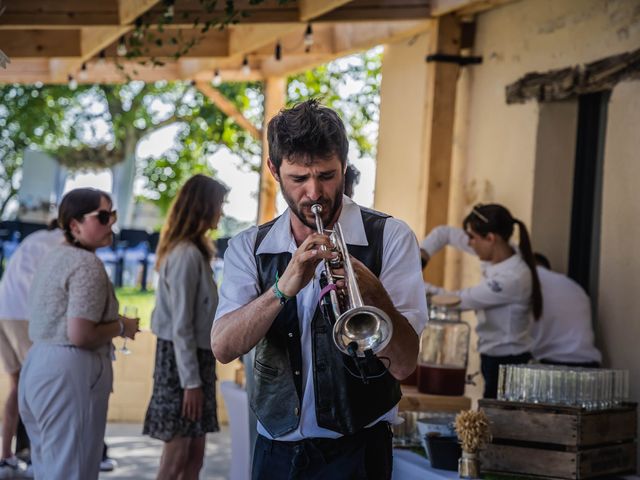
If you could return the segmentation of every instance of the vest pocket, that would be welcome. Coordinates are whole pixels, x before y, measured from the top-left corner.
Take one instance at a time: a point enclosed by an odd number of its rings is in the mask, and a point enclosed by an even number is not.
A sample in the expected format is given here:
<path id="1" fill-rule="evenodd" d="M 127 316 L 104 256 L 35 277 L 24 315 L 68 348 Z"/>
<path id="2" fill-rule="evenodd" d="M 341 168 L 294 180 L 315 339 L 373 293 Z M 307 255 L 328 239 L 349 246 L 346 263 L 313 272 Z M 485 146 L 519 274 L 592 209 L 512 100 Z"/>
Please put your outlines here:
<path id="1" fill-rule="evenodd" d="M 255 362 L 254 367 L 256 371 L 257 371 L 264 376 L 271 377 L 275 377 L 279 374 L 277 369 L 264 364 L 260 362 L 260 361 L 256 359 Z"/>

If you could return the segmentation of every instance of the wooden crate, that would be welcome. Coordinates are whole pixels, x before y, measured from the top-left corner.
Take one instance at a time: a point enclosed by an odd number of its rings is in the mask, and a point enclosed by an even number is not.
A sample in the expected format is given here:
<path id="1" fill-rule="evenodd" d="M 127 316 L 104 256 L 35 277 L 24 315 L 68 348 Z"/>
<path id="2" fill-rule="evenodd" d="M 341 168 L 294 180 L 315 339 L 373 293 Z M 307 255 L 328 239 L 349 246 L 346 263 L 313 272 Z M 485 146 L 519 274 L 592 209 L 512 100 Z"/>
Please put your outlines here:
<path id="1" fill-rule="evenodd" d="M 529 404 L 491 400 L 479 400 L 479 406 L 488 415 L 491 425 L 492 443 L 485 448 L 481 456 L 483 472 L 520 474 L 552 479 L 586 479 L 622 473 L 635 472 L 637 461 L 636 454 L 637 404 L 629 404 L 613 409 L 597 411 L 587 411 L 578 407 Z"/>

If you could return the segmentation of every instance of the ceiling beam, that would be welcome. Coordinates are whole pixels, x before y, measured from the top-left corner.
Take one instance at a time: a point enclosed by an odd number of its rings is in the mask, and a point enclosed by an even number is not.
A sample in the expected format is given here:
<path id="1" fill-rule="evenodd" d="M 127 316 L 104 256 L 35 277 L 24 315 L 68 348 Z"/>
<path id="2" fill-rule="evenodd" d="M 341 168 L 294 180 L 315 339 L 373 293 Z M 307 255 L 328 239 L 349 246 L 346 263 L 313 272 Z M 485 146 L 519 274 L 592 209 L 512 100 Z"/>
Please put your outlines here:
<path id="1" fill-rule="evenodd" d="M 224 113 L 231 118 L 241 127 L 247 131 L 252 137 L 258 141 L 262 141 L 262 132 L 241 113 L 231 101 L 227 98 L 217 89 L 212 86 L 209 82 L 201 81 L 196 81 L 196 87 L 220 109 Z"/>
<path id="2" fill-rule="evenodd" d="M 118 10 L 119 20 L 121 25 L 132 23 L 136 20 L 136 18 L 148 11 L 151 8 L 158 4 L 159 0 L 118 0 Z"/>
<path id="3" fill-rule="evenodd" d="M 442 16 L 450 13 L 454 13 L 459 16 L 476 14 L 502 5 L 513 1 L 515 0 L 431 0 L 431 14 L 434 16 Z"/>
<path id="4" fill-rule="evenodd" d="M 284 23 L 275 25 L 268 24 L 258 25 L 237 25 L 230 28 L 229 45 L 229 56 L 243 55 L 256 50 L 273 43 L 294 31 L 301 31 L 301 36 L 304 32 L 305 26 L 298 23 Z"/>
<path id="5" fill-rule="evenodd" d="M 0 31 L 0 45 L 5 53 L 12 59 L 43 57 L 76 57 L 81 55 L 81 32 L 78 30 L 68 30 L 34 30 Z"/>
<path id="6" fill-rule="evenodd" d="M 299 0 L 299 17 L 301 22 L 307 22 L 315 18 L 323 15 L 350 2 L 352 0 Z"/>
<path id="7" fill-rule="evenodd" d="M 7 3 L 7 8 L 2 17 L 0 23 L 0 29 L 23 28 L 56 28 L 92 26 L 119 25 L 118 6 L 118 0 L 12 0 Z M 131 0 L 132 4 L 139 0 Z"/>
<path id="8" fill-rule="evenodd" d="M 333 45 L 331 53 L 324 53 L 314 54 L 313 50 L 307 55 L 286 56 L 284 53 L 282 60 L 278 61 L 273 58 L 264 59 L 261 67 L 264 77 L 272 77 L 292 75 L 330 61 L 337 58 L 369 49 L 381 44 L 392 43 L 423 33 L 430 28 L 432 21 L 426 21 L 397 21 L 373 26 L 367 23 L 357 24 L 335 24 L 333 28 L 331 44 Z"/>
<path id="9" fill-rule="evenodd" d="M 194 45 L 186 52 L 182 54 L 179 58 L 192 58 L 227 57 L 229 53 L 229 31 L 211 30 L 203 34 L 198 30 L 191 29 L 187 30 L 172 30 L 168 29 L 161 32 L 157 31 L 149 32 L 153 36 L 153 40 L 147 40 L 140 48 L 141 54 L 131 60 L 144 60 L 153 57 L 160 59 L 175 58 L 176 53 L 181 50 L 180 46 L 186 45 L 188 42 L 195 41 Z M 107 57 L 117 57 L 117 44 L 113 42 L 105 52 Z"/>

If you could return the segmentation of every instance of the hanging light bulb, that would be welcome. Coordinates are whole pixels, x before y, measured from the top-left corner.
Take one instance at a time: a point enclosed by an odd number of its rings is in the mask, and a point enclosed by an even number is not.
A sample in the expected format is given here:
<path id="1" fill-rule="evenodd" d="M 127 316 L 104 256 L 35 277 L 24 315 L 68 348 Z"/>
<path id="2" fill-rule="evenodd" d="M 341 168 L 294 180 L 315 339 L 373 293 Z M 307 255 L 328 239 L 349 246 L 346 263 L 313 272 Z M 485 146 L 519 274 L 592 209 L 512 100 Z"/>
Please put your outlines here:
<path id="1" fill-rule="evenodd" d="M 174 0 L 165 0 L 165 2 L 164 2 L 167 7 L 164 14 L 164 17 L 168 19 L 173 17 L 175 12 L 174 11 Z"/>
<path id="2" fill-rule="evenodd" d="M 117 55 L 120 56 L 125 56 L 127 53 L 127 49 L 125 40 L 124 36 L 122 36 L 119 41 L 117 48 Z"/>
<path id="3" fill-rule="evenodd" d="M 222 83 L 222 77 L 221 77 L 219 69 L 215 69 L 213 79 L 213 85 L 217 87 L 218 86 Z"/>
<path id="4" fill-rule="evenodd" d="M 69 89 L 74 90 L 76 90 L 78 86 L 78 84 L 73 75 L 69 74 L 68 77 L 68 85 Z"/>
<path id="5" fill-rule="evenodd" d="M 137 17 L 134 24 L 135 28 L 132 34 L 133 37 L 137 39 L 141 39 L 143 35 L 142 32 L 142 28 L 143 24 L 142 17 Z"/>
<path id="6" fill-rule="evenodd" d="M 275 49 L 275 57 L 276 61 L 280 61 L 282 57 L 282 49 L 280 41 L 279 40 L 276 44 Z"/>
<path id="7" fill-rule="evenodd" d="M 104 49 L 100 51 L 98 58 L 98 65 L 102 66 L 103 65 L 105 64 L 106 55 L 106 51 Z"/>
<path id="8" fill-rule="evenodd" d="M 308 53 L 313 45 L 314 41 L 313 35 L 313 31 L 311 23 L 308 23 L 304 36 L 304 40 L 305 52 L 307 52 Z"/>
<path id="9" fill-rule="evenodd" d="M 78 74 L 78 79 L 83 82 L 87 80 L 88 78 L 87 66 L 86 63 L 83 63 L 81 67 L 80 71 Z"/>
<path id="10" fill-rule="evenodd" d="M 245 56 L 242 63 L 242 67 L 241 72 L 242 70 L 243 75 L 247 76 L 251 73 L 251 69 L 249 63 L 248 57 L 246 56 Z"/>

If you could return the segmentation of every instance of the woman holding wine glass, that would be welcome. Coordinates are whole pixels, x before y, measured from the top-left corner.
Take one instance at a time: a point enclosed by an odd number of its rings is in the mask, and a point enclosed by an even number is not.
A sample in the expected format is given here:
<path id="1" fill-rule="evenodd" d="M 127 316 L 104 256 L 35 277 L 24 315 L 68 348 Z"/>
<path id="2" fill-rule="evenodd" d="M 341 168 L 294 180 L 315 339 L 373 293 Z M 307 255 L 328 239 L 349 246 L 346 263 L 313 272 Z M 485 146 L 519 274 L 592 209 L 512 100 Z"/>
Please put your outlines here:
<path id="1" fill-rule="evenodd" d="M 167 220 L 161 233 L 157 253 L 156 268 L 159 274 L 155 308 L 152 315 L 151 328 L 157 338 L 153 393 L 146 413 L 143 434 L 165 441 L 157 479 L 197 479 L 203 464 L 206 433 L 218 431 L 215 390 L 215 359 L 210 348 L 210 332 L 218 300 L 217 290 L 210 263 L 215 249 L 207 233 L 216 228 L 221 217 L 227 188 L 212 178 L 199 174 L 190 178 L 180 190 L 170 208 Z"/>
<path id="2" fill-rule="evenodd" d="M 97 479 L 104 445 L 108 397 L 112 389 L 112 368 L 111 361 L 112 339 L 119 336 L 133 339 L 138 329 L 138 319 L 118 315 L 118 305 L 113 288 L 102 263 L 95 254 L 95 249 L 111 245 L 116 213 L 106 192 L 82 187 L 67 193 L 59 205 L 58 222 L 65 235 L 65 243 L 52 249 L 40 265 L 32 283 L 29 298 L 29 335 L 33 342 L 22 371 L 19 386 L 19 409 L 30 439 L 33 469 L 36 478 L 83 480 Z"/>

